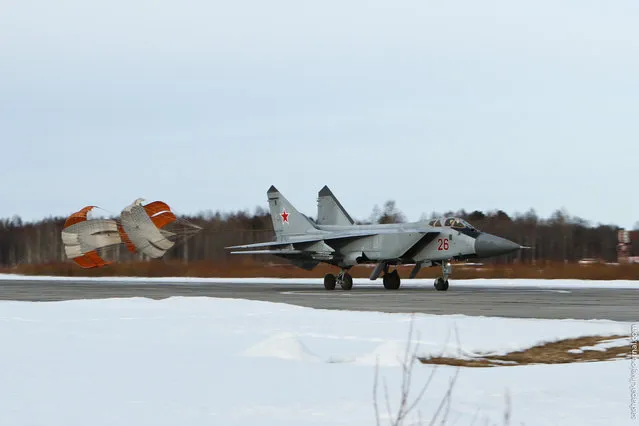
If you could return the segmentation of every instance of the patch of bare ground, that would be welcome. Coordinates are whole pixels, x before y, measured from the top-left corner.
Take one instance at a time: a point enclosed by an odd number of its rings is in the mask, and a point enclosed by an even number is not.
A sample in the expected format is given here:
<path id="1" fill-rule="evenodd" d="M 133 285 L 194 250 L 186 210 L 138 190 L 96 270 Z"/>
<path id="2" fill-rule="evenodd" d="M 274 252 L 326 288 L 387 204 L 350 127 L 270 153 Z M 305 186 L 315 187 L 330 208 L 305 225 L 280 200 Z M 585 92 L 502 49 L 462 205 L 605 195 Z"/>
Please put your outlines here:
<path id="1" fill-rule="evenodd" d="M 460 359 L 449 357 L 441 357 L 419 358 L 422 363 L 427 364 L 449 365 L 453 366 L 474 367 L 514 366 L 536 364 L 557 364 L 604 361 L 630 357 L 632 344 L 628 336 L 619 335 L 611 336 L 588 336 L 543 343 L 524 350 L 512 352 L 505 355 L 484 355 L 480 354 L 471 359 Z M 591 348 L 598 344 L 617 339 L 628 339 L 626 344 L 607 347 Z"/>

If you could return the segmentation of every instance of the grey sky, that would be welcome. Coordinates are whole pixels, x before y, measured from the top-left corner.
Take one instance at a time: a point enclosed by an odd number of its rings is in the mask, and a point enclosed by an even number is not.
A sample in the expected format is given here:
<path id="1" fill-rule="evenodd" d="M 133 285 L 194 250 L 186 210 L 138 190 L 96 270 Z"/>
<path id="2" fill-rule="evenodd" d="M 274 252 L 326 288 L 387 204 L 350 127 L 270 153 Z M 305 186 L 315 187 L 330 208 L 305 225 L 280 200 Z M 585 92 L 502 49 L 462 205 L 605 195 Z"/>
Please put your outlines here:
<path id="1" fill-rule="evenodd" d="M 249 209 L 266 205 L 266 191 L 272 183 L 303 212 L 316 215 L 316 192 L 327 183 L 354 217 L 368 218 L 374 205 L 392 198 L 411 221 L 433 211 L 502 209 L 512 214 L 533 208 L 545 218 L 559 208 L 592 221 L 631 227 L 639 218 L 639 198 L 635 194 L 639 151 L 639 3 L 635 0 L 608 1 L 458 2 L 353 0 L 313 2 L 252 0 L 228 2 L 194 1 L 4 1 L 0 7 L 0 136 L 3 158 L 0 174 L 0 217 L 18 214 L 27 220 L 66 214 L 92 203 L 115 213 L 138 197 L 166 200 L 177 212 Z"/>

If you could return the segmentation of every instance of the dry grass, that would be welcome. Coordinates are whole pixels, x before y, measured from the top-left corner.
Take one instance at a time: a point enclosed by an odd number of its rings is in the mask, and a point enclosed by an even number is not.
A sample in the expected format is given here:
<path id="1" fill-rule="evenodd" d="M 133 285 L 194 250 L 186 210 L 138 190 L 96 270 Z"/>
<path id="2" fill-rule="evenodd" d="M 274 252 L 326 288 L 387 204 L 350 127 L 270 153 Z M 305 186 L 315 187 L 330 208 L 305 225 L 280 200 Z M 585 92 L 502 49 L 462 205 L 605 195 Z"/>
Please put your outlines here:
<path id="1" fill-rule="evenodd" d="M 235 256 L 225 261 L 197 261 L 186 264 L 178 261 L 156 260 L 145 262 L 123 263 L 113 264 L 103 268 L 90 270 L 83 269 L 70 262 L 35 265 L 21 265 L 15 268 L 5 268 L 0 272 L 33 275 L 83 276 L 134 276 L 157 277 L 165 276 L 214 277 L 270 277 L 293 278 L 319 278 L 329 272 L 335 273 L 337 268 L 322 264 L 312 271 L 307 271 L 289 264 L 279 259 L 268 261 L 259 260 L 249 257 Z M 587 265 L 556 263 L 548 263 L 537 265 L 524 264 L 488 265 L 481 267 L 467 266 L 460 262 L 454 265 L 451 279 L 495 278 L 568 279 L 610 280 L 620 279 L 639 280 L 639 264 L 631 265 L 607 265 L 603 264 Z M 441 267 L 422 268 L 417 278 L 433 278 L 441 274 Z M 350 271 L 354 278 L 364 278 L 369 276 L 372 268 L 365 266 L 356 266 Z M 408 276 L 412 266 L 403 266 L 398 269 L 403 278 Z"/>
<path id="2" fill-rule="evenodd" d="M 460 359 L 445 357 L 419 358 L 423 364 L 432 364 L 471 367 L 488 367 L 539 364 L 558 364 L 603 361 L 629 357 L 632 350 L 632 343 L 630 342 L 626 345 L 609 348 L 605 350 L 584 350 L 580 353 L 573 353 L 569 350 L 595 345 L 603 341 L 622 338 L 628 338 L 629 336 L 617 335 L 613 336 L 589 336 L 544 343 L 521 351 L 512 352 L 502 356 L 480 355 L 473 359 Z"/>

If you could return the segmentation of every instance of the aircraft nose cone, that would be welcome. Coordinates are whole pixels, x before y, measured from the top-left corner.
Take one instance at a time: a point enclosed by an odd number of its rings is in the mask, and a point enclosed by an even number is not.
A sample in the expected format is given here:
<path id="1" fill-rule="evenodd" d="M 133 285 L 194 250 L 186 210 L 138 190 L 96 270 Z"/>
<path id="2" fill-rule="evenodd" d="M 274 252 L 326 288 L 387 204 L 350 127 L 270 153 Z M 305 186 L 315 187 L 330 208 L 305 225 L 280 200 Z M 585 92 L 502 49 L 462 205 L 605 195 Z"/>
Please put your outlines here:
<path id="1" fill-rule="evenodd" d="M 475 252 L 479 258 L 485 258 L 507 254 L 516 251 L 522 247 L 518 244 L 503 238 L 490 234 L 482 233 L 475 239 Z"/>

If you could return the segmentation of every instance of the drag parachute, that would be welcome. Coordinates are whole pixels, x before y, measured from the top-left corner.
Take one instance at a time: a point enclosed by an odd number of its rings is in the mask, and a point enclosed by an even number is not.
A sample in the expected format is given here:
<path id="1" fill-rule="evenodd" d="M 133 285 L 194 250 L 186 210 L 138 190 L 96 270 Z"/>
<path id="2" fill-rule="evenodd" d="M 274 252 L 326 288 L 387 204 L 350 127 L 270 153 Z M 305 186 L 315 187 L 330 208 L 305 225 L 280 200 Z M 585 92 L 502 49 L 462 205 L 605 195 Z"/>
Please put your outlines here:
<path id="1" fill-rule="evenodd" d="M 142 205 L 142 200 L 138 199 L 130 205 L 122 210 L 120 218 L 122 236 L 130 251 L 134 252 L 138 252 L 153 258 L 157 258 L 161 257 L 170 249 L 174 246 L 175 242 L 170 239 L 176 235 L 161 228 L 177 220 L 176 216 L 171 212 L 169 207 L 165 203 L 157 201 L 146 205 Z"/>
<path id="2" fill-rule="evenodd" d="M 143 205 L 144 199 L 138 199 L 122 210 L 119 217 L 115 219 L 87 219 L 87 213 L 92 210 L 95 206 L 88 206 L 70 216 L 65 223 L 62 233 L 62 238 L 67 256 L 80 266 L 86 268 L 102 267 L 114 262 L 105 259 L 105 250 L 124 245 L 130 252 L 140 254 L 149 258 L 159 258 L 165 255 L 167 251 L 199 232 L 200 227 L 176 216 L 165 202 L 159 200 Z M 118 258 L 119 252 L 113 256 Z"/>
<path id="3" fill-rule="evenodd" d="M 82 268 L 92 268 L 105 266 L 112 263 L 104 259 L 100 252 L 103 248 L 121 244 L 121 237 L 118 231 L 118 225 L 116 220 L 110 219 L 90 219 L 86 216 L 97 207 L 95 206 L 87 206 L 67 217 L 61 235 L 66 255 Z"/>

